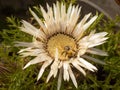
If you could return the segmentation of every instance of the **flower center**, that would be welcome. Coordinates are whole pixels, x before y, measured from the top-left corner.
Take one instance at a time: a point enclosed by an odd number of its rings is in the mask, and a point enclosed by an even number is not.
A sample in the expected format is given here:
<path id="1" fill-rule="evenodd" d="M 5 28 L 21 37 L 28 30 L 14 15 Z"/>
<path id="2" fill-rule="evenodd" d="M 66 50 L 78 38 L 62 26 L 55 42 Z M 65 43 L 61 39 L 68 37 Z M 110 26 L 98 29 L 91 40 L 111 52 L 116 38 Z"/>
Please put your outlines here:
<path id="1" fill-rule="evenodd" d="M 58 56 L 59 60 L 67 60 L 72 57 L 75 57 L 77 48 L 77 43 L 76 45 L 75 39 L 68 35 L 62 34 L 58 34 L 51 36 L 48 40 L 47 45 L 47 49 L 49 53 L 52 57 L 55 57 L 56 49 L 57 47 L 58 51 Z"/>

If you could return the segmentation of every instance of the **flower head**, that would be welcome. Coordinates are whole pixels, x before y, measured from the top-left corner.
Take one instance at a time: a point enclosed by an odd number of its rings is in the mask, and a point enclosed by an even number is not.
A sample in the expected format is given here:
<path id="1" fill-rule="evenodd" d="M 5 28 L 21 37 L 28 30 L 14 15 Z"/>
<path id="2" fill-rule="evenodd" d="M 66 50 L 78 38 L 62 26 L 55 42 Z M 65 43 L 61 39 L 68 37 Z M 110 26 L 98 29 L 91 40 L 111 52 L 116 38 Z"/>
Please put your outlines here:
<path id="1" fill-rule="evenodd" d="M 47 83 L 51 77 L 56 77 L 58 74 L 58 90 L 60 89 L 61 81 L 63 77 L 64 81 L 69 81 L 70 78 L 77 89 L 77 82 L 74 74 L 72 70 L 72 68 L 76 68 L 77 69 L 84 75 L 86 75 L 85 69 L 89 70 L 93 72 L 97 71 L 97 68 L 86 60 L 87 59 L 92 60 L 92 61 L 104 64 L 105 63 L 97 59 L 91 57 L 87 55 L 87 53 L 105 56 L 107 55 L 107 53 L 93 47 L 103 44 L 104 43 L 105 43 L 107 32 L 94 33 L 96 31 L 92 31 L 88 36 L 84 34 L 90 25 L 96 20 L 98 16 L 96 15 L 89 19 L 91 15 L 91 13 L 88 14 L 84 16 L 82 20 L 79 21 L 80 11 L 81 13 L 81 7 L 70 4 L 67 10 L 66 7 L 63 3 L 61 4 L 57 2 L 57 3 L 53 5 L 53 8 L 48 5 L 47 6 L 47 11 L 41 7 L 40 6 L 40 11 L 41 9 L 44 20 L 45 21 L 41 21 L 37 15 L 31 10 L 30 11 L 34 18 L 38 23 L 40 27 L 41 28 L 37 28 L 32 25 L 26 21 L 22 20 L 23 25 L 19 28 L 23 31 L 33 36 L 34 37 L 33 42 L 18 42 L 17 41 L 16 46 L 22 46 L 27 48 L 23 49 L 22 49 L 18 52 L 23 56 L 21 57 L 34 56 L 36 57 L 30 61 L 25 65 L 24 69 L 30 66 L 31 65 L 39 63 L 43 63 L 39 72 L 37 81 L 38 80 L 39 80 L 47 67 L 50 65 L 50 71 L 48 76 L 46 80 Z"/>

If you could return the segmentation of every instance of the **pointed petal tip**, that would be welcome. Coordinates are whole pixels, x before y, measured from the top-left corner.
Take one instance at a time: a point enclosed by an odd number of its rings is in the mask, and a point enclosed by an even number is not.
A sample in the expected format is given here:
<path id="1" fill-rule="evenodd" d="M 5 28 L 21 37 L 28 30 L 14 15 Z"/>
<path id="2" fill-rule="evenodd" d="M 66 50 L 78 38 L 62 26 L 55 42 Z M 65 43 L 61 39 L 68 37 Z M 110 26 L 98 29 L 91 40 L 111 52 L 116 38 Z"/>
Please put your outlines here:
<path id="1" fill-rule="evenodd" d="M 35 13 L 34 12 L 30 7 L 29 9 L 30 13 L 34 16 Z"/>
<path id="2" fill-rule="evenodd" d="M 38 75 L 37 80 L 38 81 L 42 76 L 44 71 L 45 70 L 41 69 Z"/>
<path id="3" fill-rule="evenodd" d="M 78 84 L 77 83 L 73 85 L 76 86 L 74 87 L 78 88 Z"/>
<path id="4" fill-rule="evenodd" d="M 103 55 L 105 56 L 109 56 L 109 54 L 107 52 Z"/>
<path id="5" fill-rule="evenodd" d="M 107 65 L 107 63 L 105 61 L 103 65 Z"/>
<path id="6" fill-rule="evenodd" d="M 27 22 L 28 21 L 22 20 L 21 21 L 23 24 Z"/>
<path id="7" fill-rule="evenodd" d="M 33 9 L 29 8 L 29 11 L 32 12 L 32 10 Z"/>
<path id="8" fill-rule="evenodd" d="M 45 82 L 48 83 L 49 81 L 48 77 Z"/>
<path id="9" fill-rule="evenodd" d="M 86 72 L 85 74 L 82 75 L 86 76 Z"/>
<path id="10" fill-rule="evenodd" d="M 91 68 L 92 70 L 90 71 L 94 72 L 97 72 L 99 70 L 94 66 L 95 67 Z"/>
<path id="11" fill-rule="evenodd" d="M 93 18 L 92 16 L 91 22 L 93 23 L 98 17 L 96 14 Z"/>
<path id="12" fill-rule="evenodd" d="M 40 77 L 37 77 L 37 81 L 39 81 Z"/>
<path id="13" fill-rule="evenodd" d="M 98 15 L 96 15 L 92 17 L 91 20 L 93 23 L 98 17 Z"/>
<path id="14" fill-rule="evenodd" d="M 92 14 L 92 13 L 91 12 L 86 15 L 89 16 Z"/>
<path id="15" fill-rule="evenodd" d="M 22 69 L 24 70 L 28 67 L 24 67 Z"/>
<path id="16" fill-rule="evenodd" d="M 107 32 L 103 32 L 106 33 L 107 36 L 108 32 Z"/>
<path id="17" fill-rule="evenodd" d="M 85 76 L 86 76 L 86 72 L 80 72 Z"/>
<path id="18" fill-rule="evenodd" d="M 94 70 L 97 71 L 99 70 L 95 67 Z"/>
<path id="19" fill-rule="evenodd" d="M 28 64 L 26 64 L 23 68 L 23 70 L 30 66 L 29 62 Z"/>
<path id="20" fill-rule="evenodd" d="M 78 88 L 78 85 L 74 86 L 77 88 Z"/>

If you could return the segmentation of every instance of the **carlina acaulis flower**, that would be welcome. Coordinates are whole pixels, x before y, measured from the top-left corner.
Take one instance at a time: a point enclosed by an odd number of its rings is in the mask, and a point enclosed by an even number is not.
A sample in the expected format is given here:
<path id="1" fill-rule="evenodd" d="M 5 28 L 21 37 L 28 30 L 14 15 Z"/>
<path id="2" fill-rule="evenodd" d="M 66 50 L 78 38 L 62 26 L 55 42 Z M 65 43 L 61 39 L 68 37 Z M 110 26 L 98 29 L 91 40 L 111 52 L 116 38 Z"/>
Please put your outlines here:
<path id="1" fill-rule="evenodd" d="M 33 42 L 16 42 L 15 46 L 19 46 L 26 47 L 25 49 L 21 49 L 19 52 L 22 57 L 32 56 L 36 57 L 30 61 L 25 65 L 23 69 L 25 69 L 31 65 L 35 64 L 40 63 L 42 64 L 41 68 L 39 72 L 37 80 L 39 80 L 48 66 L 50 66 L 50 70 L 49 74 L 46 79 L 47 83 L 53 75 L 54 79 L 57 75 L 58 77 L 58 84 L 57 89 L 59 90 L 61 85 L 62 79 L 62 77 L 64 81 L 69 81 L 71 77 L 71 79 L 73 83 L 76 88 L 78 87 L 76 79 L 74 73 L 71 69 L 75 68 L 80 71 L 83 75 L 87 75 L 85 71 L 86 69 L 93 72 L 97 71 L 97 68 L 86 60 L 87 59 L 91 60 L 98 63 L 104 64 L 104 62 L 89 56 L 88 55 L 87 53 L 104 56 L 107 56 L 107 53 L 94 47 L 102 44 L 106 42 L 106 38 L 107 39 L 109 38 L 105 36 L 108 34 L 105 32 L 95 33 L 95 30 L 91 31 L 87 36 L 85 33 L 86 31 L 92 23 L 96 20 L 98 16 L 96 15 L 92 17 L 91 18 L 91 13 L 90 13 L 86 15 L 79 21 L 81 9 L 81 7 L 70 4 L 68 8 L 68 10 L 65 4 L 57 2 L 55 5 L 54 3 L 52 8 L 48 4 L 47 7 L 47 12 L 41 5 L 40 7 L 44 20 L 44 21 L 41 20 L 35 13 L 35 12 L 30 9 L 30 11 L 34 18 L 38 23 L 40 27 L 38 28 L 32 25 L 28 22 L 24 20 L 22 20 L 22 24 L 24 24 L 19 29 L 33 36 Z"/>

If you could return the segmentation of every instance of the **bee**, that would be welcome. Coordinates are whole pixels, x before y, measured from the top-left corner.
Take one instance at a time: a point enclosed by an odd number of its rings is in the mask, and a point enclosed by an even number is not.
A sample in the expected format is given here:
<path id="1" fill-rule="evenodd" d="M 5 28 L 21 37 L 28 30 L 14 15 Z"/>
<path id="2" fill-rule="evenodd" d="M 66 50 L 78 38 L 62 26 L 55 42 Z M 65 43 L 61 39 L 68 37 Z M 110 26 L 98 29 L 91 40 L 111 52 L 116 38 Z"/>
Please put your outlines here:
<path id="1" fill-rule="evenodd" d="M 120 0 L 115 0 L 118 5 L 120 6 Z"/>
<path id="2" fill-rule="evenodd" d="M 64 55 L 64 57 L 69 58 L 74 57 L 76 52 L 75 53 L 75 49 L 74 51 L 70 46 L 65 46 L 64 48 L 64 52 L 63 50 L 62 55 Z"/>

